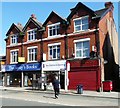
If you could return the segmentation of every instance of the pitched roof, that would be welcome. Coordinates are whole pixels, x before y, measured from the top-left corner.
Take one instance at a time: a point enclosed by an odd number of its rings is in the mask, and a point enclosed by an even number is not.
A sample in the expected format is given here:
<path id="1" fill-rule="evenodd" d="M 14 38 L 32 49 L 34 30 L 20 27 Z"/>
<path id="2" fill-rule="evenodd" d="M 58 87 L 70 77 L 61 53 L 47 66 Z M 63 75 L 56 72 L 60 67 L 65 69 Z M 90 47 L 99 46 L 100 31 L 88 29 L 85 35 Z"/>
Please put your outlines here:
<path id="1" fill-rule="evenodd" d="M 6 56 L 1 56 L 0 54 L 0 61 L 5 60 L 6 60 Z"/>
<path id="2" fill-rule="evenodd" d="M 109 8 L 105 8 L 101 9 L 94 12 L 98 15 L 97 16 L 101 17 L 108 9 Z"/>
<path id="3" fill-rule="evenodd" d="M 22 33 L 23 26 L 20 24 L 14 24 L 18 27 L 16 28 L 20 28 L 19 29 Z"/>
<path id="4" fill-rule="evenodd" d="M 7 37 L 8 35 L 14 26 L 18 31 L 18 32 L 22 32 L 23 26 L 21 24 L 17 24 L 13 23 L 6 34 Z"/>
<path id="5" fill-rule="evenodd" d="M 96 16 L 96 13 L 91 9 L 84 5 L 83 3 L 79 2 L 75 7 L 71 9 L 71 12 L 67 18 L 68 21 L 76 12 L 79 7 L 83 8 L 90 12 L 93 16 Z"/>
<path id="6" fill-rule="evenodd" d="M 24 33 L 28 25 L 31 21 L 39 28 L 42 28 L 42 23 L 40 23 L 37 19 L 30 17 L 28 21 L 24 27 L 23 30 Z"/>
<path id="7" fill-rule="evenodd" d="M 63 18 L 56 13 L 57 12 L 52 11 L 48 17 L 43 24 L 44 27 L 53 15 L 56 15 L 61 19 L 65 21 L 67 20 Z"/>

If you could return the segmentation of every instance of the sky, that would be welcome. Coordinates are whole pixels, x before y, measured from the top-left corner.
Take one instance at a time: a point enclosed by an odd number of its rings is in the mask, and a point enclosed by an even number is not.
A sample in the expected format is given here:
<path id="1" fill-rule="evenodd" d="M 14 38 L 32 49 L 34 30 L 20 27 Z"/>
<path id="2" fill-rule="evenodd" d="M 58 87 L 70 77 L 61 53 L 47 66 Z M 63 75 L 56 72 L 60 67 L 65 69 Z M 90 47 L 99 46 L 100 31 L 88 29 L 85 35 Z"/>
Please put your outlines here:
<path id="1" fill-rule="evenodd" d="M 75 7 L 78 2 L 47 2 L 49 1 L 43 2 L 7 2 L 11 0 L 4 0 L 1 2 L 0 3 L 0 13 L 3 13 L 1 14 L 0 15 L 0 25 L 3 25 L 1 26 L 0 27 L 0 55 L 5 55 L 6 51 L 5 52 L 6 48 L 4 39 L 6 38 L 6 34 L 8 30 L 12 24 L 12 23 L 16 23 L 17 24 L 18 22 L 22 24 L 24 27 L 27 22 L 31 15 L 31 14 L 35 14 L 39 22 L 44 23 L 44 22 L 47 18 L 51 12 L 52 11 L 54 11 L 60 15 L 61 17 L 66 18 L 70 13 L 70 9 L 74 7 Z M 104 2 L 83 2 L 84 4 L 93 10 L 98 10 L 104 8 Z M 113 2 L 114 8 L 114 16 L 117 29 L 118 32 L 118 2 Z"/>

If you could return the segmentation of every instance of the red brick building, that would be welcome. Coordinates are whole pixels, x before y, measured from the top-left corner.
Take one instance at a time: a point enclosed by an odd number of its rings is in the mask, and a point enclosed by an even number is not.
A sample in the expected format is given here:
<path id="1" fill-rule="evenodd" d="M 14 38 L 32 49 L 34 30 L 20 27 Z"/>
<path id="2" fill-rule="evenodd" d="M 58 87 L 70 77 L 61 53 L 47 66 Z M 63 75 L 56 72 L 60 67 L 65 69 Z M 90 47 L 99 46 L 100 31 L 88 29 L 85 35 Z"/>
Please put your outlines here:
<path id="1" fill-rule="evenodd" d="M 24 28 L 20 29 L 17 25 L 13 24 L 9 30 L 7 34 L 8 36 L 6 40 L 7 59 L 7 65 L 11 64 L 10 63 L 10 57 L 9 59 L 10 50 L 14 49 L 18 49 L 18 57 L 24 57 L 26 61 L 22 64 L 22 71 L 21 72 L 23 86 L 24 84 L 25 77 L 29 77 L 25 79 L 28 80 L 30 75 L 31 73 L 31 80 L 36 79 L 41 76 L 42 80 L 45 84 L 47 82 L 45 81 L 50 79 L 51 75 L 56 75 L 59 77 L 61 88 L 66 90 L 69 89 L 76 89 L 77 85 L 82 84 L 85 91 L 86 90 L 101 90 L 102 86 L 102 81 L 108 80 L 112 80 L 114 85 L 115 90 L 117 87 L 117 81 L 119 77 L 117 70 L 118 68 L 118 42 L 114 41 L 118 39 L 113 16 L 113 11 L 114 7 L 112 3 L 110 2 L 105 3 L 105 8 L 95 11 L 90 9 L 90 8 L 79 2 L 74 8 L 72 8 L 70 13 L 67 18 L 63 18 L 53 11 L 50 14 L 43 24 L 39 23 L 34 15 L 29 19 Z M 22 34 L 18 38 L 18 43 L 14 47 L 10 45 L 10 39 L 11 35 L 17 33 Z M 39 69 L 37 68 L 30 73 L 25 67 L 23 70 L 24 65 L 30 65 L 28 64 L 35 65 L 32 63 L 38 63 L 36 66 L 39 64 Z M 50 84 L 48 88 L 52 86 Z M 41 87 L 43 88 L 43 83 Z"/>

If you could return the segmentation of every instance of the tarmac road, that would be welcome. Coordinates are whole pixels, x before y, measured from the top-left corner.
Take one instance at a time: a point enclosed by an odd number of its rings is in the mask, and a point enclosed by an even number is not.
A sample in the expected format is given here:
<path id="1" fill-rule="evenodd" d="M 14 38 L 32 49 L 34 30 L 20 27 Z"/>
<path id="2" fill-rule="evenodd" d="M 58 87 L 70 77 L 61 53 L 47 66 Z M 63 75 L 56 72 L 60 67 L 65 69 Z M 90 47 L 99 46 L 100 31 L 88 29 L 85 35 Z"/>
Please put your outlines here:
<path id="1" fill-rule="evenodd" d="M 54 106 L 52 105 L 61 106 L 118 106 L 118 99 L 112 98 L 107 98 L 103 97 L 105 98 L 95 97 L 85 97 L 78 95 L 61 95 L 60 94 L 59 99 L 54 99 L 54 95 L 53 93 L 47 94 L 49 93 L 35 93 L 27 92 L 11 91 L 3 91 L 1 96 L 0 94 L 0 97 L 4 98 L 3 99 L 3 105 L 9 106 L 13 105 L 13 106 L 17 104 L 18 105 L 23 105 L 21 104 L 25 105 L 30 106 L 28 105 L 32 106 L 30 105 L 39 106 Z"/>

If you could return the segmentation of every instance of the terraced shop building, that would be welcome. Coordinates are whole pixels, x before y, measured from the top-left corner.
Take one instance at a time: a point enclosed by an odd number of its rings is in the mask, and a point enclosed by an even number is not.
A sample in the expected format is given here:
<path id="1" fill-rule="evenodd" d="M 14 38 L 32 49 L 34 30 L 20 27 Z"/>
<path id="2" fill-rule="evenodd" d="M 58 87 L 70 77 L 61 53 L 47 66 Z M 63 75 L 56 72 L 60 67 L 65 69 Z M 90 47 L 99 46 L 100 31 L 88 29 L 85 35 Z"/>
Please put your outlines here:
<path id="1" fill-rule="evenodd" d="M 55 12 L 53 10 L 43 24 L 39 23 L 35 15 L 32 15 L 26 24 L 24 28 L 18 28 L 22 26 L 13 24 L 9 30 L 7 34 L 8 35 L 6 41 L 7 45 L 6 47 L 8 60 L 7 61 L 7 65 L 13 66 L 16 62 L 16 66 L 23 65 L 22 67 L 17 69 L 22 69 L 22 71 L 16 72 L 16 70 L 14 72 L 15 76 L 17 73 L 19 77 L 18 79 L 21 79 L 23 87 L 26 84 L 22 82 L 28 81 L 29 77 L 31 80 L 36 79 L 40 77 L 42 78 L 41 80 L 47 83 L 47 80 L 50 80 L 52 75 L 56 75 L 59 77 L 61 88 L 66 90 L 71 89 L 76 89 L 78 84 L 82 84 L 85 90 L 97 90 L 99 91 L 102 87 L 102 81 L 109 80 L 113 80 L 113 86 L 114 90 L 118 88 L 117 82 L 119 78 L 118 65 L 118 37 L 114 21 L 113 15 L 114 5 L 110 2 L 106 2 L 104 8 L 99 10 L 95 11 L 84 5 L 84 4 L 80 2 L 72 9 L 67 18 L 63 18 Z M 20 57 L 24 57 L 24 64 L 17 61 L 11 63 L 11 61 L 18 60 L 13 58 L 17 58 Z M 30 68 L 29 73 L 26 69 L 27 65 L 30 65 L 30 67 L 36 67 L 35 71 Z M 11 46 L 10 41 L 10 40 L 16 40 L 20 40 L 14 42 L 15 44 Z M 18 33 L 18 39 L 15 34 Z M 43 88 L 44 86 L 43 82 L 41 88 Z M 13 32 L 15 28 L 17 32 Z M 10 72 L 6 72 L 6 74 L 10 74 Z M 35 65 L 36 62 L 39 65 Z M 13 38 L 15 35 L 15 39 Z M 50 83 L 49 89 L 51 85 Z"/>

